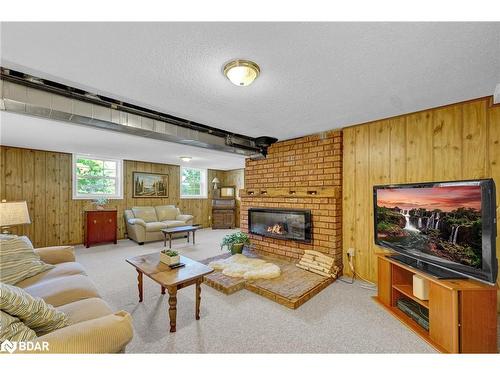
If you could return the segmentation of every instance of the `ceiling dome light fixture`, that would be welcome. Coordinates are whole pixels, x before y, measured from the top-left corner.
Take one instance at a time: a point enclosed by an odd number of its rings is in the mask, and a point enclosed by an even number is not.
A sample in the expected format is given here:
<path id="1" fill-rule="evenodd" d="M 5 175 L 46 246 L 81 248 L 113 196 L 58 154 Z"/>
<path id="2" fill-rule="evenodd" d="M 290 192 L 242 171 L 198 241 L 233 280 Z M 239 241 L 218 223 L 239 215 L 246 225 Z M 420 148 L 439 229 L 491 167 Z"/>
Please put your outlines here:
<path id="1" fill-rule="evenodd" d="M 192 158 L 193 157 L 185 156 L 181 156 L 180 159 L 184 162 L 190 162 Z"/>
<path id="2" fill-rule="evenodd" d="M 237 59 L 230 62 L 225 65 L 223 71 L 225 76 L 234 84 L 238 86 L 248 86 L 258 77 L 260 73 L 260 69 L 258 65 L 252 61 L 246 60 Z"/>

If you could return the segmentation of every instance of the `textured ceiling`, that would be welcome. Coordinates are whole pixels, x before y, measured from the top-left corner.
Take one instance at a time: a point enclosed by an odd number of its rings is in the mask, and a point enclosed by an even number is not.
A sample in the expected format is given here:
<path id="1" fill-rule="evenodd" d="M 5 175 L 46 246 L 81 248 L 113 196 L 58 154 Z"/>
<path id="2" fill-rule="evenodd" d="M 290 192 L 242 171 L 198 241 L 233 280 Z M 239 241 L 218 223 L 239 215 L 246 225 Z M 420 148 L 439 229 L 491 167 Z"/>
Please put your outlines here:
<path id="1" fill-rule="evenodd" d="M 70 23 L 2 23 L 1 38 L 2 65 L 100 93 L 216 127 L 252 136 L 269 135 L 284 139 L 493 94 L 496 84 L 500 82 L 500 23 Z M 233 86 L 221 73 L 222 65 L 234 58 L 245 58 L 255 60 L 261 66 L 261 76 L 250 87 Z"/>

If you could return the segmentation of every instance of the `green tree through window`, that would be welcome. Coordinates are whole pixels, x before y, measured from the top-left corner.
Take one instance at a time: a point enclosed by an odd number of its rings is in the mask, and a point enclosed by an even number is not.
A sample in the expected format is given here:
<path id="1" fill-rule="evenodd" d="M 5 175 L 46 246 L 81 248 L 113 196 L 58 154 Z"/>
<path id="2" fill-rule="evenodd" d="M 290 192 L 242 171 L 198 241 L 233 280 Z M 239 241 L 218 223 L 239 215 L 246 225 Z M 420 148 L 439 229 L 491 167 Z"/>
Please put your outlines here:
<path id="1" fill-rule="evenodd" d="M 121 181 L 119 174 L 121 170 L 120 161 L 85 157 L 79 156 L 74 158 L 74 171 L 75 187 L 76 193 L 73 197 L 80 198 L 92 198 L 97 196 L 116 197 L 121 197 L 120 185 Z"/>
<path id="2" fill-rule="evenodd" d="M 181 197 L 189 198 L 190 197 L 207 197 L 206 182 L 206 170 L 202 169 L 181 167 Z"/>

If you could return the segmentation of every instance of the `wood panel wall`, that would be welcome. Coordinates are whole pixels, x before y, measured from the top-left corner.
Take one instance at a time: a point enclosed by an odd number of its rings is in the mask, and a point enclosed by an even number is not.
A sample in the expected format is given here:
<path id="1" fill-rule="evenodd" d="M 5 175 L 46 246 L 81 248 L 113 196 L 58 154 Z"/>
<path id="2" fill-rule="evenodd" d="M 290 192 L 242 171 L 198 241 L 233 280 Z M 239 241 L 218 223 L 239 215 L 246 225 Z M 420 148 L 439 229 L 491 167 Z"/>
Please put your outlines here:
<path id="1" fill-rule="evenodd" d="M 344 129 L 343 210 L 344 271 L 350 274 L 345 252 L 351 247 L 356 249 L 355 262 L 356 271 L 362 276 L 372 281 L 376 281 L 377 267 L 374 253 L 383 249 L 374 244 L 372 187 L 377 184 L 456 180 L 484 178 L 493 178 L 497 186 L 497 217 L 500 217 L 500 105 L 491 106 L 491 98 L 484 98 L 351 127 Z M 500 237 L 497 237 L 497 256 L 500 260 Z"/>
<path id="2" fill-rule="evenodd" d="M 83 242 L 83 211 L 92 207 L 90 200 L 72 200 L 71 154 L 55 152 L 0 146 L 1 169 L 0 194 L 1 199 L 27 201 L 32 224 L 14 228 L 13 232 L 28 235 L 36 247 L 64 244 L 79 244 Z M 180 166 L 174 165 L 125 160 L 124 165 L 124 199 L 111 201 L 106 207 L 118 209 L 118 238 L 125 238 L 125 225 L 122 211 L 133 206 L 149 206 L 165 204 L 173 204 L 179 207 L 183 213 L 194 215 L 194 222 L 199 223 L 206 227 L 210 226 L 211 199 L 180 199 L 179 185 Z M 169 198 L 132 198 L 132 175 L 133 171 L 163 173 L 169 174 Z M 224 182 L 224 171 L 216 170 L 208 170 L 208 182 L 216 176 Z M 212 194 L 212 184 L 209 183 L 209 198 Z"/>

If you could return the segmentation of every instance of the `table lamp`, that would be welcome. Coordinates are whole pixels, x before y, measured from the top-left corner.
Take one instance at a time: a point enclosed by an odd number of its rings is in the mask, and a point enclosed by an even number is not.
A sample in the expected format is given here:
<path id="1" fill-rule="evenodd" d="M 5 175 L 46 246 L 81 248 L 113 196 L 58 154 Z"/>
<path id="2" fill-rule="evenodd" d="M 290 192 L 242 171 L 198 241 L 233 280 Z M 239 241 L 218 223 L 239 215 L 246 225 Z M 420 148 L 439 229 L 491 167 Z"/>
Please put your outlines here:
<path id="1" fill-rule="evenodd" d="M 8 202 L 5 200 L 0 201 L 0 226 L 3 234 L 10 234 L 9 228 L 16 225 L 31 224 L 27 205 L 26 201 L 16 201 Z"/>
<path id="2" fill-rule="evenodd" d="M 212 181 L 213 186 L 214 190 L 218 188 L 218 183 L 219 185 L 220 181 L 216 176 Z"/>

